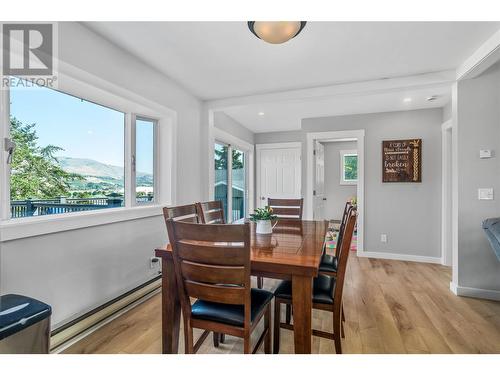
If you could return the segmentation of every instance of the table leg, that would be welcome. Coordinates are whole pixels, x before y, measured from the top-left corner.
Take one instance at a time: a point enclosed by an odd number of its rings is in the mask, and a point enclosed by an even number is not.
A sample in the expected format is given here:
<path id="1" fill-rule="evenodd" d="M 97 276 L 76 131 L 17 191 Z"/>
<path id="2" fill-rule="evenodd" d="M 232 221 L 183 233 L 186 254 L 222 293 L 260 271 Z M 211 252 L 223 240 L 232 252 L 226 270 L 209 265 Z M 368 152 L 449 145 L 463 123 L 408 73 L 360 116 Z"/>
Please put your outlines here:
<path id="1" fill-rule="evenodd" d="M 294 276 L 292 278 L 292 292 L 293 314 L 294 337 L 295 351 L 296 354 L 311 354 L 312 334 L 312 277 Z"/>
<path id="2" fill-rule="evenodd" d="M 176 282 L 173 262 L 172 259 L 163 258 L 162 261 L 162 354 L 177 354 L 178 352 L 180 321 L 180 304 Z"/>

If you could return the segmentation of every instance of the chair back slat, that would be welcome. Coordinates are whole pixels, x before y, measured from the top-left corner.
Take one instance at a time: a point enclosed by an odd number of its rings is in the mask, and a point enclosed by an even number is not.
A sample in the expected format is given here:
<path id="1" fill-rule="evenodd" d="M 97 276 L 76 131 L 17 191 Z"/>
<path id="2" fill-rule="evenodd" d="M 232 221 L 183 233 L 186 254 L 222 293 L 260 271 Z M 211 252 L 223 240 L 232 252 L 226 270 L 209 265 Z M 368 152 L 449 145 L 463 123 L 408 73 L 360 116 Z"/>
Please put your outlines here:
<path id="1" fill-rule="evenodd" d="M 172 220 L 179 221 L 196 223 L 200 222 L 195 204 L 191 204 L 187 205 L 170 207 L 164 207 L 163 212 L 165 220 L 170 219 L 174 219 Z"/>
<path id="2" fill-rule="evenodd" d="M 343 214 L 336 243 L 337 243 L 336 249 L 335 252 L 337 257 L 339 257 L 341 252 L 341 245 L 346 226 L 348 217 L 350 213 L 353 208 L 353 206 L 350 202 L 346 202 L 345 208 Z"/>
<path id="3" fill-rule="evenodd" d="M 177 250 L 180 258 L 193 262 L 200 262 L 205 264 L 227 266 L 235 266 L 243 264 L 246 258 L 246 254 L 241 251 L 241 246 L 236 246 L 237 244 L 231 242 L 231 245 L 223 246 L 213 246 L 205 242 L 195 241 L 192 242 L 188 241 L 179 241 L 177 244 Z"/>
<path id="4" fill-rule="evenodd" d="M 245 237 L 243 237 L 245 229 L 243 225 L 212 224 L 212 225 L 189 223 L 183 223 L 183 225 L 176 225 L 176 232 L 179 240 L 199 241 L 210 242 L 240 242 Z"/>
<path id="5" fill-rule="evenodd" d="M 274 214 L 278 216 L 278 218 L 293 218 L 301 220 L 303 211 L 303 198 L 297 199 L 278 199 L 268 198 L 268 204 L 273 210 Z"/>
<path id="6" fill-rule="evenodd" d="M 355 208 L 351 206 L 348 216 L 344 232 L 340 246 L 340 255 L 338 259 L 338 266 L 337 271 L 335 288 L 334 295 L 334 300 L 338 306 L 342 306 L 341 305 L 345 276 L 347 267 L 347 263 L 350 252 L 351 243 L 357 218 L 357 212 Z"/>
<path id="7" fill-rule="evenodd" d="M 190 298 L 197 298 L 205 301 L 218 303 L 244 305 L 245 315 L 244 327 L 249 327 L 251 311 L 250 298 L 250 223 L 238 225 L 215 224 L 207 225 L 181 222 L 167 219 L 167 228 L 173 253 L 174 267 L 184 317 L 191 319 L 191 305 Z"/>
<path id="8" fill-rule="evenodd" d="M 244 266 L 216 266 L 208 264 L 199 263 L 183 260 L 182 259 L 181 266 L 182 273 L 185 279 L 199 282 L 215 284 L 217 283 L 242 285 L 245 281 L 244 276 Z"/>
<path id="9" fill-rule="evenodd" d="M 225 224 L 224 210 L 222 201 L 209 201 L 207 202 L 200 202 L 196 203 L 198 214 L 202 223 L 207 224 Z"/>
<path id="10" fill-rule="evenodd" d="M 196 298 L 206 301 L 226 304 L 245 305 L 245 287 L 233 286 L 229 287 L 227 286 L 204 283 L 200 283 L 193 281 L 185 280 L 184 285 L 185 285 L 185 289 L 189 297 Z"/>

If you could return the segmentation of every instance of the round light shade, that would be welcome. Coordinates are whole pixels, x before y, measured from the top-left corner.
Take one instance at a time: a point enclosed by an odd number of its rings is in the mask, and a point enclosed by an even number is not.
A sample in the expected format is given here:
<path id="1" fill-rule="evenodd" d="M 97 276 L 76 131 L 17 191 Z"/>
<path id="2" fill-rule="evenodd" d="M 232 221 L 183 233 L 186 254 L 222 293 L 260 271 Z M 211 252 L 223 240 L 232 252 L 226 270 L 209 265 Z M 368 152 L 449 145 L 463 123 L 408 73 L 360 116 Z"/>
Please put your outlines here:
<path id="1" fill-rule="evenodd" d="M 305 21 L 249 21 L 248 26 L 251 32 L 259 38 L 271 44 L 281 44 L 293 38 L 299 34 L 304 27 L 306 23 Z"/>

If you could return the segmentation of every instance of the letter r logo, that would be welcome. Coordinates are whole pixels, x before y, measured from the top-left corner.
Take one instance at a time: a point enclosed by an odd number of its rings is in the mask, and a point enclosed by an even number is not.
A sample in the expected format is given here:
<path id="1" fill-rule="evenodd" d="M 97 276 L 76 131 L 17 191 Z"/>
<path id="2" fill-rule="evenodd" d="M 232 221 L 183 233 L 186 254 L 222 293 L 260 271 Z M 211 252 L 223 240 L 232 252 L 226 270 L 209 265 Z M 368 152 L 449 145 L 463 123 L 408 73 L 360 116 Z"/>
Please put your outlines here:
<path id="1" fill-rule="evenodd" d="M 10 24 L 4 23 L 2 28 L 3 38 L 3 75 L 30 76 L 49 76 L 53 74 L 53 52 L 54 48 L 53 41 L 53 24 Z"/>

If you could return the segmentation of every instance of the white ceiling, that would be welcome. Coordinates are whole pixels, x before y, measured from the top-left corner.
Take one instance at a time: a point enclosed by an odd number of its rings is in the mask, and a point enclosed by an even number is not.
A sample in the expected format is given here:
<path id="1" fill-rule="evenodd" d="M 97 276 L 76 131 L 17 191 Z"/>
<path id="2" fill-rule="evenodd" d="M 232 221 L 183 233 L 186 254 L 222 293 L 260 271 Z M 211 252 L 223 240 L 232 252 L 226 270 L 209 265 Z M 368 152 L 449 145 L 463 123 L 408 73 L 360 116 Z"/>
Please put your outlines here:
<path id="1" fill-rule="evenodd" d="M 206 100 L 301 88 L 419 74 L 457 68 L 474 50 L 500 27 L 499 22 L 309 22 L 299 36 L 282 45 L 267 44 L 250 33 L 245 22 L 91 22 L 85 24 L 90 28 L 178 82 L 200 98 Z"/>
<path id="2" fill-rule="evenodd" d="M 450 101 L 451 89 L 450 85 L 442 85 L 418 89 L 404 90 L 358 95 L 337 96 L 315 99 L 250 104 L 225 108 L 225 113 L 255 133 L 277 131 L 300 130 L 302 119 L 307 118 L 356 114 L 407 110 L 442 107 Z M 438 95 L 437 100 L 429 102 L 425 99 L 433 95 Z M 404 98 L 411 98 L 411 102 L 405 102 Z M 258 115 L 262 111 L 264 115 Z"/>

